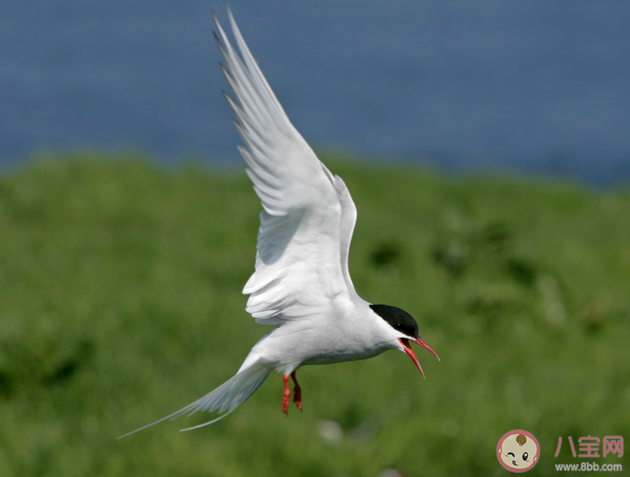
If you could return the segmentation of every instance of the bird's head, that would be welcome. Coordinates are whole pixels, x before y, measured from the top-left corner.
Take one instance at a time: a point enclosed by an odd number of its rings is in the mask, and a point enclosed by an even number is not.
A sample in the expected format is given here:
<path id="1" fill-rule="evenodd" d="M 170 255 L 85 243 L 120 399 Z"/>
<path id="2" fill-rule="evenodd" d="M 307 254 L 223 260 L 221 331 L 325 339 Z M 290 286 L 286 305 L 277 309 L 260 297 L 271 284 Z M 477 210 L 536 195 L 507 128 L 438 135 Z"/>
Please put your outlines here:
<path id="1" fill-rule="evenodd" d="M 402 309 L 386 305 L 370 305 L 371 309 L 388 324 L 391 329 L 389 335 L 391 335 L 392 347 L 406 353 L 412 360 L 424 378 L 425 376 L 421 366 L 410 345 L 410 342 L 415 343 L 426 349 L 439 360 L 441 359 L 430 346 L 419 337 L 418 326 L 414 318 Z"/>

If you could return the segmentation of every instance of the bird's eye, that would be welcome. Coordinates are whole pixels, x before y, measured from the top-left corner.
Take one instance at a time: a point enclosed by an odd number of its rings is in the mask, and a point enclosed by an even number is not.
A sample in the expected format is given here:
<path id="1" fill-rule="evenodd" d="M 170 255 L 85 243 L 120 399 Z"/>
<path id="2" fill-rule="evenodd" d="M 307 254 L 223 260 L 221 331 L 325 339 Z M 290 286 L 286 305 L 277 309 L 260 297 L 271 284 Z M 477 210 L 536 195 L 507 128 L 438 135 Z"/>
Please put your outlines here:
<path id="1" fill-rule="evenodd" d="M 515 457 L 515 454 L 511 452 L 507 453 L 508 457 L 509 456 Z"/>
<path id="2" fill-rule="evenodd" d="M 522 458 L 525 462 L 528 458 L 528 454 L 526 451 L 525 453 L 523 453 Z"/>

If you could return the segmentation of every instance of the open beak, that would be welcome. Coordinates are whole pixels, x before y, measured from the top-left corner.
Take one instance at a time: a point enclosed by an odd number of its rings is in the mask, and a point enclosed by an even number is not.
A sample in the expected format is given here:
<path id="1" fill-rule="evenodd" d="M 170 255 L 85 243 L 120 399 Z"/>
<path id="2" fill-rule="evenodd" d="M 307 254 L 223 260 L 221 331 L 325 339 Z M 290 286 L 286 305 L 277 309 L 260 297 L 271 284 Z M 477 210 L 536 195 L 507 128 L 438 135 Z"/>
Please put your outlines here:
<path id="1" fill-rule="evenodd" d="M 425 378 L 425 375 L 420 364 L 413 351 L 409 343 L 409 341 L 413 342 L 428 350 L 428 351 L 440 361 L 439 357 L 433 349 L 421 339 L 419 338 L 416 340 L 410 340 L 406 338 L 400 338 L 399 341 L 403 347 L 403 348 L 406 353 L 412 360 L 420 372 L 423 378 Z"/>

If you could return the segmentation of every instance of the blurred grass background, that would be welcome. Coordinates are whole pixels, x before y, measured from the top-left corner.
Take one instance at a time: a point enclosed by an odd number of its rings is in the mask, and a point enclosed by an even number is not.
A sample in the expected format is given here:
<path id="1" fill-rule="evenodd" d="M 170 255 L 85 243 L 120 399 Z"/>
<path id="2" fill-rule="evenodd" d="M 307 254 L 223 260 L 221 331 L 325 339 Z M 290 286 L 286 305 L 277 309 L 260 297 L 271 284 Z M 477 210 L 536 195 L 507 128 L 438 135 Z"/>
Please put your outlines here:
<path id="1" fill-rule="evenodd" d="M 270 329 L 255 324 L 246 311 L 242 288 L 253 269 L 259 204 L 245 174 L 211 171 L 194 165 L 168 170 L 136 156 L 114 158 L 82 153 L 72 157 L 43 159 L 0 176 L 0 467 L 3 476 L 295 476 L 376 477 L 393 468 L 407 475 L 506 475 L 494 456 L 498 439 L 510 429 L 523 428 L 535 434 L 542 447 L 541 460 L 531 475 L 556 475 L 554 463 L 581 463 L 566 449 L 554 460 L 558 437 L 630 435 L 630 191 L 622 190 L 595 191 L 573 184 L 501 177 L 447 177 L 414 168 L 368 165 L 328 156 L 322 159 L 347 182 L 359 211 L 349 264 L 358 293 L 370 302 L 398 305 L 417 317 L 421 336 L 442 356 L 440 364 L 426 352 L 418 353 L 428 378 L 424 381 L 404 354 L 389 352 L 371 360 L 330 366 L 301 368 L 304 413 L 291 409 L 287 419 L 280 412 L 282 381 L 276 373 L 236 413 L 208 428 L 183 434 L 176 430 L 208 420 L 207 414 L 164 424 L 119 441 L 114 438 L 183 407 L 231 377 L 253 344 Z M 608 456 L 597 463 L 628 463 L 628 457 Z"/>

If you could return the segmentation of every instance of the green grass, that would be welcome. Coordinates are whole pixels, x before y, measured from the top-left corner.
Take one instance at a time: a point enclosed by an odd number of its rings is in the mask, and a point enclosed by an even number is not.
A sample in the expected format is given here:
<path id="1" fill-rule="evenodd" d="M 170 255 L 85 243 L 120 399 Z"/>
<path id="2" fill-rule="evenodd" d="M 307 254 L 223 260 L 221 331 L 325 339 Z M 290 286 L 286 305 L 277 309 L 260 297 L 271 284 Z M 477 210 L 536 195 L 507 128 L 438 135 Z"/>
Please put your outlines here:
<path id="1" fill-rule="evenodd" d="M 207 414 L 163 424 L 121 441 L 115 437 L 181 408 L 230 378 L 252 345 L 267 331 L 244 312 L 246 298 L 240 292 L 253 268 L 259 204 L 244 173 L 216 173 L 194 165 L 169 171 L 136 158 L 77 157 L 39 161 L 0 177 L 0 468 L 5 476 L 286 476 L 375 477 L 389 467 L 409 475 L 454 476 L 506 475 L 494 456 L 497 441 L 506 431 L 520 427 L 534 433 L 543 448 L 540 462 L 531 475 L 556 475 L 553 463 L 582 463 L 566 449 L 554 460 L 558 437 L 630 435 L 630 192 L 621 190 L 595 192 L 572 184 L 494 177 L 449 178 L 408 167 L 381 167 L 326 158 L 333 171 L 345 178 L 360 212 L 349 263 L 358 293 L 370 302 L 398 305 L 418 318 L 421 336 L 442 356 L 440 364 L 425 352 L 418 354 L 428 377 L 424 381 L 404 353 L 388 352 L 372 360 L 300 370 L 305 412 L 291 408 L 287 419 L 280 412 L 282 380 L 275 372 L 241 409 L 211 427 L 184 434 L 176 430 L 208 419 Z M 595 462 L 630 464 L 627 457 L 608 456 Z M 337 439 L 323 437 L 323 426 L 343 431 Z"/>

